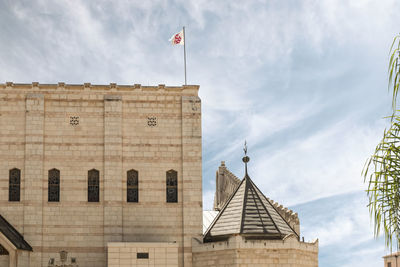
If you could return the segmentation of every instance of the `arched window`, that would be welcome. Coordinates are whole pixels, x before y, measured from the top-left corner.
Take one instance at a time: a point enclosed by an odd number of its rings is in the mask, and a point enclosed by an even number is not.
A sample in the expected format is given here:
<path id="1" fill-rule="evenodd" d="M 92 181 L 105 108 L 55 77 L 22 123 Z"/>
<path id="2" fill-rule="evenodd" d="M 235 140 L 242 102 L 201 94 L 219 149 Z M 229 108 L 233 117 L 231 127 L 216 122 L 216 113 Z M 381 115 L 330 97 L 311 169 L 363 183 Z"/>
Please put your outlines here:
<path id="1" fill-rule="evenodd" d="M 129 170 L 127 173 L 127 202 L 138 202 L 138 197 L 139 199 L 138 192 L 138 172 L 135 170 Z"/>
<path id="2" fill-rule="evenodd" d="M 166 199 L 168 203 L 174 203 L 178 202 L 178 189 L 177 172 L 173 170 L 170 170 L 166 172 Z"/>
<path id="3" fill-rule="evenodd" d="M 99 202 L 99 171 L 97 170 L 93 169 L 88 171 L 88 202 Z"/>
<path id="4" fill-rule="evenodd" d="M 20 170 L 16 168 L 9 170 L 9 201 L 20 201 Z"/>
<path id="5" fill-rule="evenodd" d="M 56 169 L 52 169 L 48 171 L 48 202 L 59 202 L 60 200 L 60 171 Z"/>

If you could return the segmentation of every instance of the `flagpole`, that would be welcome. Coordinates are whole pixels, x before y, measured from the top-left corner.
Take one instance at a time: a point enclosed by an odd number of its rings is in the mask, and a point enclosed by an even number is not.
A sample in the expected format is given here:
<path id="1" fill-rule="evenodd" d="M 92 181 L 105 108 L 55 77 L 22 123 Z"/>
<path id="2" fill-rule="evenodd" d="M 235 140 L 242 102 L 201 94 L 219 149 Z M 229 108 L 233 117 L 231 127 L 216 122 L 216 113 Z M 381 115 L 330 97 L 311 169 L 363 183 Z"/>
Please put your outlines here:
<path id="1" fill-rule="evenodd" d="M 186 41 L 185 26 L 183 26 L 183 31 L 184 47 L 184 67 L 185 81 L 185 85 L 187 85 L 187 81 L 186 66 Z"/>

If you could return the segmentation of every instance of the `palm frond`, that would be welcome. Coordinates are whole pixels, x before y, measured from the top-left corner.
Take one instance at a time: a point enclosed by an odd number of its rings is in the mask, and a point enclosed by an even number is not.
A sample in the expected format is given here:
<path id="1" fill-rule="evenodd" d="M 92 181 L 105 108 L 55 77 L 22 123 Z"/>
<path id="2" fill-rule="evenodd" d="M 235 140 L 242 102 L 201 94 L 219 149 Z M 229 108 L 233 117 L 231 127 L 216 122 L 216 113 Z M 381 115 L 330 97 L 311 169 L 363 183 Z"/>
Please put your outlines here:
<path id="1" fill-rule="evenodd" d="M 382 230 L 385 238 L 385 245 L 391 249 L 395 244 L 399 250 L 400 238 L 400 116 L 397 115 L 397 98 L 400 85 L 400 33 L 394 39 L 390 48 L 388 72 L 388 90 L 392 92 L 392 115 L 389 116 L 391 124 L 389 128 L 384 130 L 383 138 L 377 146 L 372 156 L 368 159 L 364 165 L 362 173 L 364 178 L 364 182 L 368 182 L 367 194 L 369 199 L 369 209 L 371 218 L 374 223 L 374 234 L 376 238 Z"/>

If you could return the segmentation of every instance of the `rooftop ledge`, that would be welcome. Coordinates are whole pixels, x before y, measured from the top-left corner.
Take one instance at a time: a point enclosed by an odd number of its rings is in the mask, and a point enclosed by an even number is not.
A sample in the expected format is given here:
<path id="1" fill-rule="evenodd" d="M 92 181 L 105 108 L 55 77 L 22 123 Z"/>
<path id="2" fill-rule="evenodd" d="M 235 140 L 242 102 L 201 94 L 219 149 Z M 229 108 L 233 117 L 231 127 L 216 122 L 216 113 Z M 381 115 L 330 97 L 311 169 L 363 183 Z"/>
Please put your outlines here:
<path id="1" fill-rule="evenodd" d="M 53 90 L 57 89 L 62 90 L 80 90 L 109 91 L 159 91 L 174 92 L 172 91 L 180 92 L 178 91 L 198 92 L 200 86 L 198 85 L 167 86 L 164 84 L 160 84 L 156 86 L 142 86 L 141 84 L 125 85 L 120 85 L 115 83 L 111 83 L 108 85 L 100 85 L 88 83 L 78 84 L 67 84 L 63 82 L 59 82 L 56 84 L 41 84 L 38 82 L 32 82 L 31 84 L 25 83 L 19 83 L 8 82 L 4 83 L 0 83 L 0 89 L 23 89 L 27 90 L 31 89 L 40 90 Z"/>

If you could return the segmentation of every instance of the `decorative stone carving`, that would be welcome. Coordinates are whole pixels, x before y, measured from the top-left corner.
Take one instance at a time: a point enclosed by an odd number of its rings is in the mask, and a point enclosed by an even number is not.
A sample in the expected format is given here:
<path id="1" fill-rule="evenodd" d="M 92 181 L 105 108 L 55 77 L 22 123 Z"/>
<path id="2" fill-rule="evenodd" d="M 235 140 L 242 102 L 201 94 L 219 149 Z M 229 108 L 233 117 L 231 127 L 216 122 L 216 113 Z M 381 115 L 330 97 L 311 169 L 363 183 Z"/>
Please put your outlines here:
<path id="1" fill-rule="evenodd" d="M 67 263 L 68 259 L 68 252 L 63 250 L 59 252 L 60 258 L 60 260 L 56 262 L 57 261 L 53 258 L 50 258 L 48 262 L 48 267 L 79 267 L 77 263 L 77 261 L 75 257 L 71 257 L 70 259 L 70 263 L 69 264 Z"/>
<path id="2" fill-rule="evenodd" d="M 73 126 L 78 126 L 79 124 L 79 116 L 70 116 L 70 125 Z"/>
<path id="3" fill-rule="evenodd" d="M 157 117 L 148 117 L 148 121 L 147 122 L 148 126 L 153 127 L 157 126 Z"/>

